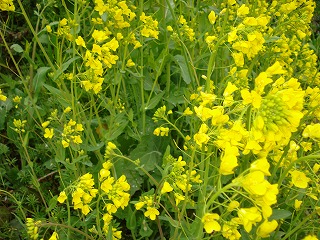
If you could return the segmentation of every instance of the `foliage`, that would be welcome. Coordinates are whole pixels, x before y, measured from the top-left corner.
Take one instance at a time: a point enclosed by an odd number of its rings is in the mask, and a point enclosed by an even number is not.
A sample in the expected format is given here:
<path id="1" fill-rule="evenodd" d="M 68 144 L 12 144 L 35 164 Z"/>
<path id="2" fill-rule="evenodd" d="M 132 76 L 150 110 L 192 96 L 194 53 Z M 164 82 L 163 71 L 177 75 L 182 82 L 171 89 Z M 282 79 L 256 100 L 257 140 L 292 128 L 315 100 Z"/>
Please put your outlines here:
<path id="1" fill-rule="evenodd" d="M 0 119 L 1 142 L 0 193 L 0 238 L 11 239 L 227 239 L 318 239 L 320 208 L 319 198 L 320 76 L 318 67 L 319 41 L 313 34 L 311 26 L 315 4 L 313 0 L 245 1 L 226 0 L 214 1 L 187 1 L 173 0 L 151 1 L 79 0 L 65 1 L 45 0 L 30 9 L 26 2 L 6 0 L 1 2 L 1 46 Z M 24 22 L 23 30 L 19 30 L 15 21 Z M 24 33 L 15 38 L 17 30 Z"/>

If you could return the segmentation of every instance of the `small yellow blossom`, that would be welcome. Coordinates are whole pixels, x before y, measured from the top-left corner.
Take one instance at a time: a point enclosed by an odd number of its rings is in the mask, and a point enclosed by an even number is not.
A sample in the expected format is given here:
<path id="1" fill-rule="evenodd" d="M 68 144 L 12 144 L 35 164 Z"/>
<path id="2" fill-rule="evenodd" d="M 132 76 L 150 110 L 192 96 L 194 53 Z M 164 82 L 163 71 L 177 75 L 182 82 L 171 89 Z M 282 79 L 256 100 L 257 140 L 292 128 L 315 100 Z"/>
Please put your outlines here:
<path id="1" fill-rule="evenodd" d="M 227 211 L 231 212 L 232 211 L 240 206 L 240 203 L 237 201 L 234 200 L 230 202 L 227 208 Z"/>
<path id="2" fill-rule="evenodd" d="M 246 231 L 246 232 L 250 232 L 252 230 L 252 226 L 255 225 L 262 220 L 262 217 L 258 209 L 259 208 L 253 207 L 249 208 L 242 208 L 238 210 L 238 214 L 239 218 L 238 220 L 244 227 Z"/>
<path id="3" fill-rule="evenodd" d="M 318 240 L 318 239 L 316 235 L 308 235 L 301 240 Z"/>
<path id="4" fill-rule="evenodd" d="M 67 198 L 65 191 L 61 191 L 63 192 L 60 192 L 59 197 L 57 199 L 59 203 L 63 203 Z"/>
<path id="5" fill-rule="evenodd" d="M 129 59 L 126 64 L 127 67 L 131 67 L 136 65 L 135 64 L 132 60 L 133 59 Z"/>
<path id="6" fill-rule="evenodd" d="M 301 188 L 307 188 L 308 186 L 308 182 L 310 181 L 310 177 L 309 179 L 305 174 L 305 173 L 302 172 L 297 170 L 292 170 L 294 171 L 290 172 L 292 178 L 292 182 L 296 187 Z"/>
<path id="7" fill-rule="evenodd" d="M 244 4 L 243 4 L 239 7 L 241 8 L 238 8 L 237 12 L 237 16 L 244 16 L 248 14 L 249 14 L 249 7 L 248 7 Z"/>
<path id="8" fill-rule="evenodd" d="M 294 206 L 296 210 L 300 209 L 300 207 L 302 203 L 303 202 L 297 199 L 295 199 Z"/>
<path id="9" fill-rule="evenodd" d="M 57 232 L 53 232 L 53 233 L 49 239 L 50 240 L 55 240 L 59 239 L 58 233 Z"/>
<path id="10" fill-rule="evenodd" d="M 46 31 L 49 33 L 53 32 L 52 31 L 52 29 L 50 25 L 46 25 Z"/>
<path id="11" fill-rule="evenodd" d="M 156 208 L 152 207 L 147 207 L 147 210 L 144 214 L 145 216 L 151 218 L 149 219 L 154 220 L 156 219 L 156 215 L 157 217 L 160 213 Z"/>
<path id="12" fill-rule="evenodd" d="M 62 144 L 64 148 L 70 147 L 69 146 L 69 142 L 65 140 L 62 140 Z"/>
<path id="13" fill-rule="evenodd" d="M 258 228 L 257 231 L 257 235 L 262 238 L 266 238 L 270 236 L 270 233 L 274 231 L 277 228 L 278 224 L 276 220 L 273 220 L 269 222 L 270 221 L 265 220 Z"/>
<path id="14" fill-rule="evenodd" d="M 185 200 L 185 196 L 184 196 L 179 193 L 174 193 L 175 201 L 177 207 L 181 201 Z"/>
<path id="15" fill-rule="evenodd" d="M 166 181 L 165 181 L 162 188 L 161 189 L 161 194 L 167 193 L 173 191 L 173 189 L 170 184 Z"/>
<path id="16" fill-rule="evenodd" d="M 48 128 L 47 127 L 50 123 L 50 121 L 47 121 L 43 122 L 41 126 L 44 128 Z"/>
<path id="17" fill-rule="evenodd" d="M 0 101 L 6 101 L 7 97 L 6 96 L 2 94 L 2 90 L 0 88 Z"/>
<path id="18" fill-rule="evenodd" d="M 54 135 L 54 129 L 52 128 L 48 129 L 50 128 L 45 128 L 44 132 L 45 131 L 44 137 L 47 138 L 52 139 L 52 138 Z"/>
<path id="19" fill-rule="evenodd" d="M 204 223 L 204 228 L 207 233 L 212 233 L 214 231 L 219 231 L 221 230 L 221 226 L 220 225 L 217 221 L 221 217 L 217 214 L 215 213 L 207 213 L 203 216 L 202 221 L 203 225 Z"/>
<path id="20" fill-rule="evenodd" d="M 71 107 L 68 107 L 64 109 L 64 113 L 68 113 L 72 110 Z"/>
<path id="21" fill-rule="evenodd" d="M 215 22 L 217 17 L 214 11 L 211 11 L 208 16 L 208 19 L 211 25 L 212 23 L 212 26 Z"/>

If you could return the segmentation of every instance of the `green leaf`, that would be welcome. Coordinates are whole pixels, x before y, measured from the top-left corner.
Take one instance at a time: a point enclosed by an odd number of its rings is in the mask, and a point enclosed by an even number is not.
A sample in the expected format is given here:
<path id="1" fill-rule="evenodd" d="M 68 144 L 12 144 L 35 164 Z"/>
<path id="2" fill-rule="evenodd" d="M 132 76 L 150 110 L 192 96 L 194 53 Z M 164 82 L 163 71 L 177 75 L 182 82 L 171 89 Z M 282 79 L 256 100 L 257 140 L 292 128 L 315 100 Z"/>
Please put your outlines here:
<path id="1" fill-rule="evenodd" d="M 168 221 L 172 226 L 172 227 L 176 228 L 180 228 L 180 226 L 179 221 L 172 219 L 170 216 L 166 215 L 164 216 L 159 216 L 159 219 L 162 220 Z"/>
<path id="2" fill-rule="evenodd" d="M 284 209 L 274 209 L 272 215 L 270 217 L 270 222 L 271 220 L 275 220 L 284 219 L 289 217 L 293 214 L 289 211 Z"/>
<path id="3" fill-rule="evenodd" d="M 158 75 L 159 76 L 163 70 L 163 69 L 169 58 L 168 49 L 166 48 L 164 48 L 161 52 L 157 59 L 155 60 L 156 66 L 155 64 L 155 69 Z"/>
<path id="4" fill-rule="evenodd" d="M 130 155 L 130 159 L 131 159 L 135 160 L 140 159 L 140 165 L 147 171 L 151 171 L 155 169 L 156 165 L 156 164 L 161 165 L 160 163 L 162 155 L 160 150 L 159 147 L 160 147 L 159 142 L 159 137 L 157 137 L 153 135 L 146 135 L 142 137 L 141 141 L 134 150 L 131 151 Z"/>
<path id="5" fill-rule="evenodd" d="M 162 92 L 156 95 L 146 104 L 145 109 L 148 110 L 152 109 L 157 106 L 157 105 L 163 97 L 163 96 L 165 93 L 166 92 Z"/>
<path id="6" fill-rule="evenodd" d="M 51 68 L 49 67 L 41 67 L 37 69 L 37 72 L 34 77 L 33 82 L 34 100 L 34 102 L 36 102 L 41 89 L 46 78 L 47 71 L 48 72 Z"/>
<path id="7" fill-rule="evenodd" d="M 69 106 L 71 101 L 70 95 L 67 94 L 67 93 L 60 90 L 49 85 L 45 84 L 43 84 L 43 85 L 60 103 L 65 108 Z"/>
<path id="8" fill-rule="evenodd" d="M 47 214 L 48 213 L 54 209 L 56 207 L 57 203 L 57 196 L 53 197 L 49 202 L 49 205 L 47 209 L 46 210 Z"/>
<path id="9" fill-rule="evenodd" d="M 111 121 L 107 122 L 108 127 L 109 127 L 107 132 L 106 130 L 106 134 L 103 138 L 107 141 L 111 141 L 115 139 L 120 135 L 123 133 L 124 128 L 128 125 L 129 121 L 125 115 L 123 114 L 125 113 L 122 113 L 118 114 L 114 117 L 107 119 Z"/>
<path id="10" fill-rule="evenodd" d="M 16 52 L 19 53 L 23 53 L 24 51 L 22 47 L 18 44 L 15 44 L 11 45 L 10 49 L 12 49 Z"/>
<path id="11" fill-rule="evenodd" d="M 104 142 L 101 142 L 96 145 L 84 145 L 83 144 L 82 149 L 87 151 L 90 152 L 96 151 L 100 149 L 104 146 Z"/>
<path id="12" fill-rule="evenodd" d="M 127 210 L 127 214 L 128 218 L 126 222 L 126 224 L 127 228 L 131 230 L 131 231 L 135 231 L 137 226 L 136 214 L 132 211 L 131 206 L 131 205 L 126 208 Z"/>
<path id="13" fill-rule="evenodd" d="M 179 55 L 177 55 L 173 57 L 176 63 L 179 65 L 181 72 L 182 77 L 184 81 L 188 84 L 190 83 L 192 79 L 191 78 L 188 68 L 187 64 L 188 64 L 183 56 Z"/>
<path id="14" fill-rule="evenodd" d="M 61 68 L 56 71 L 53 78 L 54 82 L 69 66 L 69 65 L 81 57 L 77 56 L 75 57 L 74 57 L 70 59 L 66 62 L 62 64 Z"/>
<path id="15" fill-rule="evenodd" d="M 141 227 L 139 233 L 141 236 L 142 237 L 147 237 L 151 236 L 151 235 L 153 232 L 151 228 L 149 227 L 148 223 L 144 220 L 141 225 Z"/>

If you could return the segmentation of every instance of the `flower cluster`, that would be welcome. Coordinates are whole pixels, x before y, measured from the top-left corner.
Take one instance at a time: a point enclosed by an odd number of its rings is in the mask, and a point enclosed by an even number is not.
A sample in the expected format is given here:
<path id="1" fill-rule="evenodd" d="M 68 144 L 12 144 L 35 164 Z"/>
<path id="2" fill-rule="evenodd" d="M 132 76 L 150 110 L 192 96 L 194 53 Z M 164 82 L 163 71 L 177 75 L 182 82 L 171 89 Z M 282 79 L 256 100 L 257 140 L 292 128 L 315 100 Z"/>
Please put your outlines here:
<path id="1" fill-rule="evenodd" d="M 113 216 L 119 208 L 124 209 L 129 203 L 130 199 L 130 195 L 128 192 L 130 188 L 125 175 L 121 175 L 118 179 L 112 176 L 111 171 L 113 165 L 110 160 L 108 160 L 103 163 L 98 175 L 99 185 L 98 190 L 94 186 L 94 181 L 92 173 L 87 173 L 83 175 L 74 183 L 61 192 L 57 200 L 61 203 L 65 202 L 68 198 L 68 193 L 71 192 L 72 198 L 72 202 L 74 209 L 80 209 L 83 215 L 87 215 L 92 209 L 92 200 L 99 194 L 99 201 L 103 202 L 103 212 L 102 220 L 104 221 L 103 230 L 107 235 L 112 224 Z M 117 148 L 113 143 L 109 142 L 106 148 L 105 158 L 108 159 L 112 151 L 113 151 Z M 116 228 L 112 227 L 112 233 L 116 240 L 121 238 L 121 231 L 117 231 Z"/>
<path id="2" fill-rule="evenodd" d="M 130 191 L 130 186 L 127 181 L 125 175 L 123 175 L 117 179 L 111 176 L 110 168 L 112 167 L 112 162 L 108 161 L 103 164 L 103 168 L 100 170 L 99 175 L 100 189 L 102 190 L 101 195 L 104 200 L 106 213 L 103 215 L 104 225 L 103 230 L 108 233 L 110 223 L 112 219 L 112 214 L 116 213 L 118 208 L 124 209 L 128 204 L 130 199 L 130 194 L 126 192 Z"/>
<path id="3" fill-rule="evenodd" d="M 158 39 L 159 32 L 158 29 L 158 22 L 157 20 L 153 20 L 151 16 L 146 16 L 144 12 L 141 13 L 140 19 L 143 23 L 143 27 L 141 31 L 141 35 L 145 37 L 152 37 L 156 39 Z"/>
<path id="4" fill-rule="evenodd" d="M 70 143 L 73 143 L 77 145 L 82 143 L 81 135 L 80 135 L 83 130 L 84 130 L 82 124 L 79 124 L 74 121 L 75 120 L 70 119 L 68 123 L 64 125 L 64 128 L 62 134 L 62 140 L 61 142 L 64 148 L 65 148 L 69 147 Z"/>
<path id="5" fill-rule="evenodd" d="M 0 90 L 0 100 L 2 101 L 6 101 L 7 99 L 7 98 L 3 93 L 1 89 Z"/>
<path id="6" fill-rule="evenodd" d="M 14 118 L 13 124 L 15 128 L 14 127 L 14 131 L 20 134 L 20 133 L 24 133 L 25 131 L 25 125 L 27 122 L 27 120 L 15 119 Z"/>
<path id="7" fill-rule="evenodd" d="M 144 215 L 152 220 L 155 220 L 156 218 L 160 213 L 158 209 L 159 209 L 159 206 L 156 200 L 157 200 L 155 194 L 150 193 L 142 196 L 141 196 L 139 200 L 135 205 L 136 210 L 141 210 L 142 208 L 146 208 L 145 209 Z"/>
<path id="8" fill-rule="evenodd" d="M 80 209 L 83 214 L 86 215 L 91 211 L 89 204 L 91 203 L 92 199 L 96 197 L 98 190 L 94 188 L 94 181 L 92 177 L 92 174 L 87 173 L 79 178 L 79 180 L 77 181 L 73 187 L 72 198 L 72 202 L 74 206 L 74 209 Z M 61 203 L 68 199 L 65 191 L 62 191 L 59 196 L 57 200 Z"/>
<path id="9" fill-rule="evenodd" d="M 2 0 L 0 4 L 0 10 L 3 11 L 15 11 L 15 7 L 13 3 L 13 0 Z"/>
<path id="10" fill-rule="evenodd" d="M 42 222 L 40 221 L 34 221 L 34 219 L 32 218 L 27 218 L 26 220 L 27 232 L 30 238 L 31 239 L 35 240 L 38 239 L 39 233 L 38 234 L 39 227 L 37 225 Z"/>

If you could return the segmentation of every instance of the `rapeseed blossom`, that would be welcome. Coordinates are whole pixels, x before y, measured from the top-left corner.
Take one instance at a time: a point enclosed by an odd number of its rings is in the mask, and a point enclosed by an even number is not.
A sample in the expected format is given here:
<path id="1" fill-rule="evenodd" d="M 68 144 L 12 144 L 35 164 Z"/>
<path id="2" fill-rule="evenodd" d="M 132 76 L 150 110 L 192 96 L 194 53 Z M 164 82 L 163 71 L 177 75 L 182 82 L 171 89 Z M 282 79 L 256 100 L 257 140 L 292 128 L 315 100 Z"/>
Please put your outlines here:
<path id="1" fill-rule="evenodd" d="M 15 11 L 15 7 L 13 3 L 13 0 L 1 0 L 0 6 L 0 10 L 3 11 Z"/>
<path id="2" fill-rule="evenodd" d="M 204 228 L 207 233 L 213 233 L 211 232 L 215 231 L 217 232 L 221 230 L 221 227 L 217 220 L 219 220 L 220 216 L 218 214 L 214 213 L 207 213 L 203 216 L 202 221 L 204 225 Z"/>

